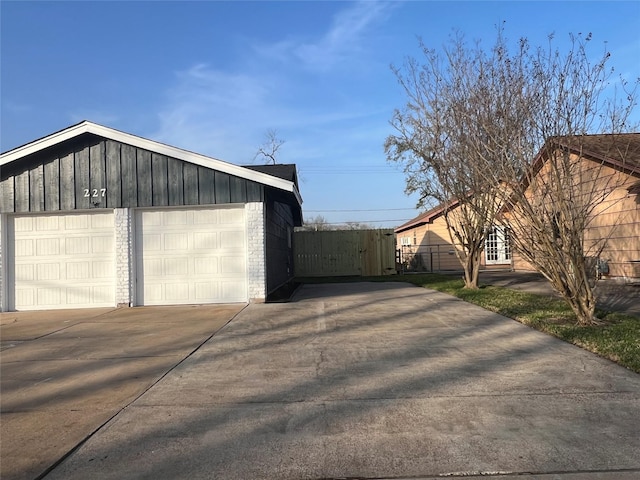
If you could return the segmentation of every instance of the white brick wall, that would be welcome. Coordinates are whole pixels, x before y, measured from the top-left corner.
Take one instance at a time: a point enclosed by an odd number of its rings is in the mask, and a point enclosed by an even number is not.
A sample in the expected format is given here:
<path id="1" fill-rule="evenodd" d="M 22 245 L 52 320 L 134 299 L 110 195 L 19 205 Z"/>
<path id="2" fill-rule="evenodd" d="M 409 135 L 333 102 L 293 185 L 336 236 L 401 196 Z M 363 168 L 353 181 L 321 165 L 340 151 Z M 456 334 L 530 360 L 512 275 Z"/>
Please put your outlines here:
<path id="1" fill-rule="evenodd" d="M 116 286 L 116 306 L 132 306 L 134 301 L 133 294 L 133 260 L 134 256 L 133 247 L 133 211 L 128 208 L 114 208 L 115 224 Z"/>
<path id="2" fill-rule="evenodd" d="M 0 214 L 0 312 L 8 311 L 8 296 L 5 290 L 7 287 L 7 274 L 6 269 L 7 263 L 6 259 L 7 251 L 6 245 L 7 231 L 7 214 Z"/>
<path id="3" fill-rule="evenodd" d="M 264 204 L 260 202 L 254 202 L 245 204 L 245 215 L 247 226 L 247 257 L 248 295 L 250 303 L 264 302 L 266 298 L 266 260 L 265 215 Z"/>

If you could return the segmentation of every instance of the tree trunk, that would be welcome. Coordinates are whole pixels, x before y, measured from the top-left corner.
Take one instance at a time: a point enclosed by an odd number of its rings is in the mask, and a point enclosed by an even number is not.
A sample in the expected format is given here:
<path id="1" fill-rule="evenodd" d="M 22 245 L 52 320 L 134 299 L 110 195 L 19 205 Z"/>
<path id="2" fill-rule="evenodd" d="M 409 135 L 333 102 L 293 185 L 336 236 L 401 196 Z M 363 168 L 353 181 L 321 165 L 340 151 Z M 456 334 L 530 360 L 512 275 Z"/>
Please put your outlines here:
<path id="1" fill-rule="evenodd" d="M 463 262 L 464 274 L 465 289 L 478 289 L 479 287 L 478 281 L 479 277 L 480 259 L 480 255 L 478 250 L 474 249 L 473 251 L 470 251 Z"/>
<path id="2" fill-rule="evenodd" d="M 562 297 L 570 307 L 577 317 L 577 324 L 583 326 L 593 325 L 598 323 L 595 313 L 596 300 L 594 292 L 594 288 L 589 281 L 589 269 L 578 261 L 571 262 L 572 259 L 567 259 L 565 265 L 573 265 L 573 268 L 565 269 L 561 271 L 557 270 L 553 273 L 549 272 L 545 275 L 555 289 Z"/>
<path id="3" fill-rule="evenodd" d="M 572 294 L 567 297 L 567 301 L 576 315 L 578 324 L 583 326 L 592 325 L 598 323 L 595 314 L 596 301 L 593 288 L 590 283 L 588 278 L 589 272 L 586 265 L 583 262 L 578 270 L 572 279 L 574 283 L 571 286 Z"/>

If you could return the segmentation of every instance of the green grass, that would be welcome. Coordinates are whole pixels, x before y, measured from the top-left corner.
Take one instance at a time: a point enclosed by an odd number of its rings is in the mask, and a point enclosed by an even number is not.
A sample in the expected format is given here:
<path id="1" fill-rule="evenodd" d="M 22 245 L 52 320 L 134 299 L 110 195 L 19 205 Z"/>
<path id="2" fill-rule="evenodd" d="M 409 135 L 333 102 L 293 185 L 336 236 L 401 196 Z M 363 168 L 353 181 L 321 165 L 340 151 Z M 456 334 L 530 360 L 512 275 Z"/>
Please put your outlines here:
<path id="1" fill-rule="evenodd" d="M 576 326 L 576 318 L 567 304 L 558 298 L 534 294 L 502 287 L 484 286 L 476 290 L 465 290 L 463 280 L 450 275 L 436 274 L 411 275 L 375 277 L 300 278 L 301 283 L 320 283 L 366 281 L 405 282 L 447 293 L 489 310 L 514 319 L 533 328 L 552 335 L 609 359 L 640 374 L 640 318 L 613 312 L 598 310 L 597 315 L 602 321 L 602 325 L 592 326 Z"/>

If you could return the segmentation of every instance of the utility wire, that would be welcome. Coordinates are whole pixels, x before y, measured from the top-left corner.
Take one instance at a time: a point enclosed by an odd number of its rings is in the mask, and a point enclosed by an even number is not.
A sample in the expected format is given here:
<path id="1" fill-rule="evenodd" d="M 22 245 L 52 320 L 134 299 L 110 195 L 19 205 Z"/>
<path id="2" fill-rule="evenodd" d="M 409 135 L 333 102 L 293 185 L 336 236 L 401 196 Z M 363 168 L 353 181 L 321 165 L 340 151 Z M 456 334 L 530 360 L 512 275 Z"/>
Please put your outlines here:
<path id="1" fill-rule="evenodd" d="M 407 211 L 418 210 L 414 208 L 392 208 L 390 209 L 362 209 L 340 210 L 333 210 L 329 209 L 321 210 L 304 210 L 304 212 L 310 213 L 333 212 L 372 212 L 395 211 Z"/>
<path id="2" fill-rule="evenodd" d="M 323 222 L 322 225 L 345 225 L 349 223 L 359 223 L 364 224 L 373 223 L 396 222 L 406 222 L 410 219 L 389 219 L 387 220 L 372 220 L 352 221 L 352 220 L 340 222 Z"/>

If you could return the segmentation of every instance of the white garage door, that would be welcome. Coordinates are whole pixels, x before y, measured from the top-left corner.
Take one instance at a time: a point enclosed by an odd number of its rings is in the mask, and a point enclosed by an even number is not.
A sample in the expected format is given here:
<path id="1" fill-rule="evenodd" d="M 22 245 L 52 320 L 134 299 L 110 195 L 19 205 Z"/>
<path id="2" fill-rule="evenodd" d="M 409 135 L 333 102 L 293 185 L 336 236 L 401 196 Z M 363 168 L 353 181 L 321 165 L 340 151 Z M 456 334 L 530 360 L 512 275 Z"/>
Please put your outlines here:
<path id="1" fill-rule="evenodd" d="M 137 305 L 160 305 L 241 302 L 247 301 L 246 245 L 246 228 L 243 208 L 219 208 L 178 209 L 149 211 L 138 211 L 136 215 L 137 283 Z"/>
<path id="2" fill-rule="evenodd" d="M 10 263 L 9 284 L 13 291 L 13 308 L 17 310 L 29 310 L 115 306 L 114 217 L 112 213 L 86 213 L 62 215 L 13 216 L 9 220 Z"/>

